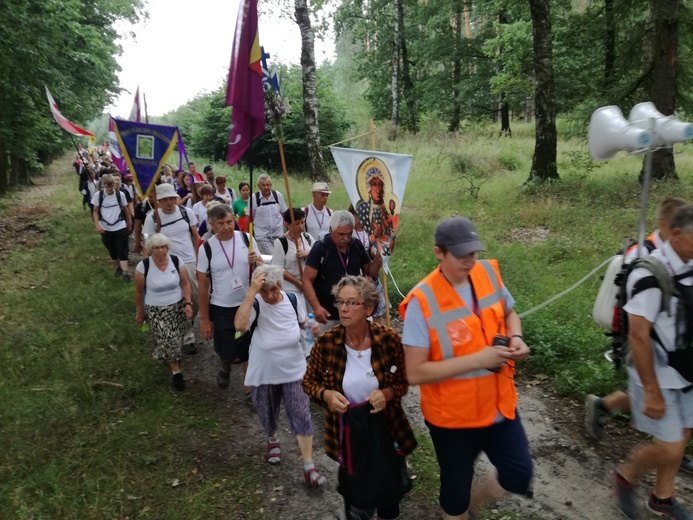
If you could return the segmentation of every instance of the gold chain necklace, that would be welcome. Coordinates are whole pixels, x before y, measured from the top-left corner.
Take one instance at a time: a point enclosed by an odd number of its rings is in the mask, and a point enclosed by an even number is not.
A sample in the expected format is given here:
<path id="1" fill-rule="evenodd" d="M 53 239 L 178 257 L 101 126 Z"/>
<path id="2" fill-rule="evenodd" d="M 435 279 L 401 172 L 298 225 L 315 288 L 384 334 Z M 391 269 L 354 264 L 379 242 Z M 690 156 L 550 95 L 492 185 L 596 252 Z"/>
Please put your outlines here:
<path id="1" fill-rule="evenodd" d="M 363 341 L 358 348 L 356 344 L 347 332 L 346 335 L 347 342 L 347 346 L 358 352 L 358 358 L 363 358 L 362 350 L 364 350 L 369 339 L 369 333 L 368 329 L 366 335 Z"/>

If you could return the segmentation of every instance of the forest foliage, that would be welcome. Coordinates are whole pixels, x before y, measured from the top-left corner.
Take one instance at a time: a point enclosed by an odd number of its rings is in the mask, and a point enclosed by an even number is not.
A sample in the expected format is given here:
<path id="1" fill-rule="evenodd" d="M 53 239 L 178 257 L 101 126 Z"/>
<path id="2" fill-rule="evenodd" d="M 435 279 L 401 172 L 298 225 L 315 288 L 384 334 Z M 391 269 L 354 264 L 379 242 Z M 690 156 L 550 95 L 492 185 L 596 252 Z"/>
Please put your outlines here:
<path id="1" fill-rule="evenodd" d="M 511 135 L 512 121 L 530 121 L 535 117 L 537 88 L 536 63 L 533 48 L 532 2 L 521 0 L 335 0 L 333 20 L 336 60 L 318 66 L 318 88 L 320 139 L 323 149 L 365 127 L 368 117 L 386 123 L 390 129 L 415 133 L 429 121 L 441 120 L 451 132 L 464 131 L 467 121 L 494 120 L 505 135 Z M 68 118 L 82 123 L 96 117 L 119 91 L 115 20 L 133 20 L 144 14 L 141 0 L 51 0 L 22 0 L 8 5 L 0 35 L 0 56 L 0 190 L 21 179 L 20 172 L 37 168 L 70 141 L 51 120 L 42 87 L 47 83 Z M 656 42 L 658 22 L 669 16 L 678 24 L 675 58 L 675 107 L 680 119 L 693 113 L 693 97 L 689 86 L 693 67 L 693 19 L 689 2 L 681 0 L 541 0 L 550 8 L 551 54 L 554 82 L 554 116 L 571 122 L 567 131 L 584 137 L 589 116 L 598 107 L 615 103 L 627 114 L 635 103 L 656 99 L 655 65 L 663 59 Z M 191 154 L 211 160 L 224 160 L 231 108 L 224 105 L 223 88 L 203 95 L 156 120 L 180 127 Z M 294 110 L 283 121 L 285 149 L 289 166 L 300 171 L 307 158 L 299 65 L 282 66 L 283 94 Z M 256 163 L 271 169 L 279 168 L 273 127 L 269 125 L 264 136 L 252 146 Z M 311 4 L 318 16 L 328 3 L 320 1 Z"/>

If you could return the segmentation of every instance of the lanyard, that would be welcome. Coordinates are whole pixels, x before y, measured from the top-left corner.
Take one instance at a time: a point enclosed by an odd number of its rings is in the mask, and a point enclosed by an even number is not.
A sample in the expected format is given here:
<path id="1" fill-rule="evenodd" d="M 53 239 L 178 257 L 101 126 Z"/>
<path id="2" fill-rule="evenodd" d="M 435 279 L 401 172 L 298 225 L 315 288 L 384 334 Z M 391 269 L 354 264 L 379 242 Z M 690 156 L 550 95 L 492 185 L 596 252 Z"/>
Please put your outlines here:
<path id="1" fill-rule="evenodd" d="M 232 240 L 233 251 L 232 255 L 232 259 L 230 262 L 222 241 L 220 239 L 219 241 L 222 251 L 224 254 L 226 258 L 227 262 L 229 266 L 232 270 L 235 263 L 235 231 Z"/>
<path id="2" fill-rule="evenodd" d="M 325 219 L 324 207 L 320 214 L 322 215 L 322 219 L 319 219 L 318 214 L 313 204 L 311 204 L 311 207 L 316 220 L 318 223 L 320 229 L 322 229 L 323 223 Z"/>
<path id="3" fill-rule="evenodd" d="M 348 270 L 347 270 L 349 262 L 349 246 L 347 246 L 346 259 L 346 263 L 344 260 L 340 251 L 338 250 L 337 249 L 338 256 L 345 270 L 345 274 L 348 274 Z"/>

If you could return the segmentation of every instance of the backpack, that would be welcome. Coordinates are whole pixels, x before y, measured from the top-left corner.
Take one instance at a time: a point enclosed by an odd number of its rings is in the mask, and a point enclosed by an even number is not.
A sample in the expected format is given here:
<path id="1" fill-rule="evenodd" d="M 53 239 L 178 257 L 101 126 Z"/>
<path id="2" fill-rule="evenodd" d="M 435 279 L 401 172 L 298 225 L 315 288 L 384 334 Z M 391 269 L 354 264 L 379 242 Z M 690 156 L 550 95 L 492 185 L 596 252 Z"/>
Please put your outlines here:
<path id="1" fill-rule="evenodd" d="M 256 298 L 253 301 L 253 308 L 256 312 L 256 316 L 248 331 L 251 337 L 257 325 L 258 320 L 260 312 L 259 303 Z M 285 292 L 295 312 L 297 320 L 298 322 L 298 309 L 297 298 L 295 294 L 290 292 Z"/>
<path id="2" fill-rule="evenodd" d="M 150 266 L 150 258 L 148 257 L 143 259 L 144 275 L 144 281 L 143 292 L 146 292 L 146 283 L 149 270 Z M 174 255 L 170 255 L 172 261 L 176 270 L 180 277 L 179 261 L 178 257 Z"/>
<path id="3" fill-rule="evenodd" d="M 188 229 L 192 238 L 193 233 L 190 224 L 190 219 L 186 210 L 182 206 L 178 206 L 179 210 L 181 214 L 181 219 L 174 220 L 165 224 L 161 224 L 160 218 L 155 218 L 159 215 L 155 214 L 154 213 L 153 217 L 155 221 L 156 229 L 157 233 L 161 232 L 161 228 L 176 223 L 181 220 L 184 220 L 188 225 Z"/>
<path id="4" fill-rule="evenodd" d="M 308 222 L 307 216 L 308 218 L 309 210 L 310 206 L 307 206 L 303 208 L 304 213 L 306 217 L 304 225 L 306 233 L 308 231 L 308 227 L 307 220 Z M 328 207 L 324 207 L 327 211 L 329 217 L 333 216 L 332 215 L 332 209 L 331 211 Z"/>
<path id="5" fill-rule="evenodd" d="M 288 250 L 288 240 L 286 236 L 282 236 L 277 240 L 279 240 L 282 246 L 285 255 L 287 254 Z M 308 242 L 311 247 L 316 242 L 311 243 L 312 239 L 312 236 L 304 232 L 305 233 L 302 233 L 303 238 Z"/>
<path id="6" fill-rule="evenodd" d="M 611 282 L 616 288 L 616 293 L 613 301 L 612 320 L 608 335 L 612 337 L 612 349 L 614 365 L 618 370 L 629 356 L 629 345 L 628 341 L 629 329 L 628 315 L 623 308 L 628 300 L 644 290 L 656 288 L 662 292 L 660 312 L 665 312 L 671 317 L 671 298 L 676 296 L 678 300 L 676 311 L 677 348 L 672 352 L 665 349 L 654 327 L 650 331 L 652 341 L 666 352 L 669 365 L 680 373 L 687 380 L 693 382 L 693 348 L 686 348 L 692 343 L 690 338 L 693 333 L 693 325 L 688 318 L 688 309 L 693 308 L 693 288 L 682 285 L 681 280 L 693 275 L 693 271 L 679 275 L 671 276 L 664 265 L 654 257 L 637 258 L 629 263 L 624 263 L 619 254 L 612 262 L 607 271 L 603 284 L 608 281 L 609 273 L 616 261 L 621 261 L 621 268 Z M 638 268 L 647 269 L 652 274 L 639 280 L 632 289 L 631 295 L 627 290 L 627 280 L 631 273 Z M 679 337 L 680 319 L 688 319 L 683 345 Z"/>
<path id="7" fill-rule="evenodd" d="M 211 265 L 212 251 L 208 241 L 203 242 L 203 248 L 208 261 L 208 266 L 206 271 L 206 275 L 209 279 L 210 295 L 213 293 L 213 288 L 211 272 Z M 250 248 L 249 241 L 249 236 L 245 233 L 241 233 L 246 247 Z"/>
<path id="8" fill-rule="evenodd" d="M 279 204 L 278 196 L 276 191 L 275 190 L 271 190 L 272 195 L 274 200 L 273 201 L 265 202 L 266 201 L 261 202 L 261 192 L 255 192 L 255 200 L 256 204 L 255 204 L 257 207 L 271 205 L 275 204 Z"/>
<path id="9" fill-rule="evenodd" d="M 120 209 L 120 213 L 118 217 L 115 222 L 111 223 L 105 220 L 102 215 L 101 210 L 103 202 L 105 195 L 104 189 L 99 190 L 99 196 L 98 215 L 99 221 L 104 221 L 107 225 L 112 226 L 125 219 L 123 212 L 123 206 L 121 200 L 120 193 L 119 189 L 114 191 Z"/>

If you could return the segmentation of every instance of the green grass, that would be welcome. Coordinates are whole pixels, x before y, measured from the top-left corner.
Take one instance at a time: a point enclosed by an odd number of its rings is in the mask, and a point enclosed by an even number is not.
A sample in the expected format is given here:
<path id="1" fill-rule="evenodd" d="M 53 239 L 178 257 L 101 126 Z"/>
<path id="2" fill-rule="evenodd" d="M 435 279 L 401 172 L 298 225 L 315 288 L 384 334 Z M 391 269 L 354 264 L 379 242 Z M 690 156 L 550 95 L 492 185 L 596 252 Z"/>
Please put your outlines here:
<path id="1" fill-rule="evenodd" d="M 261 501 L 255 493 L 261 481 L 249 458 L 208 468 L 197 439 L 220 438 L 225 433 L 208 404 L 186 396 L 178 398 L 167 391 L 168 373 L 149 357 L 150 344 L 134 325 L 132 287 L 112 277 L 112 267 L 87 215 L 79 207 L 72 178 L 62 175 L 57 192 L 50 197 L 51 215 L 33 215 L 31 220 L 44 231 L 37 247 L 16 249 L 0 263 L 0 329 L 3 346 L 0 353 L 3 374 L 0 383 L 2 457 L 0 461 L 0 518 L 36 519 L 171 518 L 262 518 L 251 513 L 260 509 Z"/>

